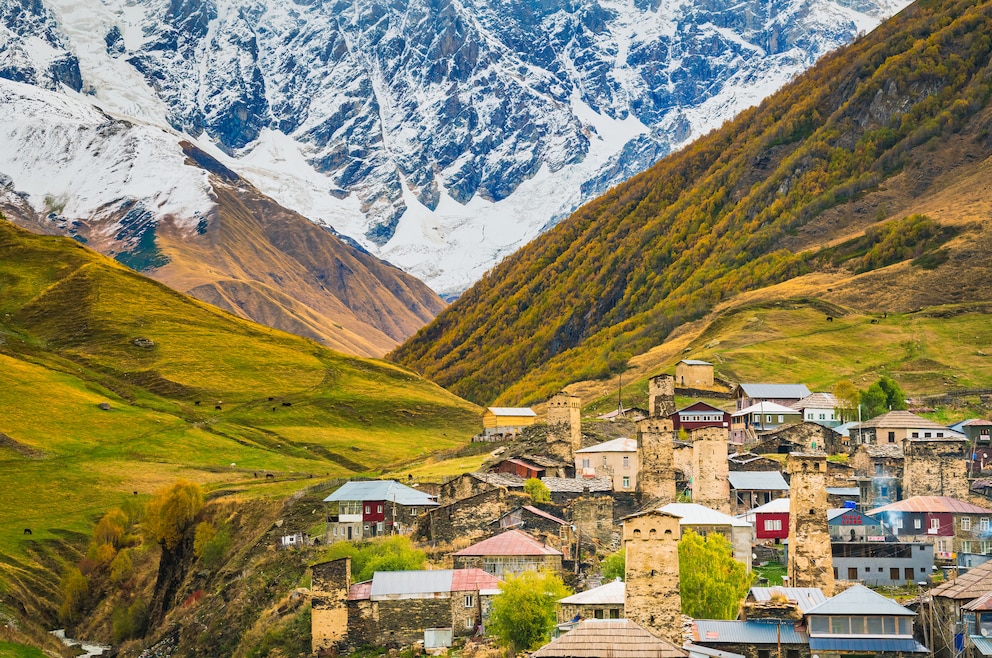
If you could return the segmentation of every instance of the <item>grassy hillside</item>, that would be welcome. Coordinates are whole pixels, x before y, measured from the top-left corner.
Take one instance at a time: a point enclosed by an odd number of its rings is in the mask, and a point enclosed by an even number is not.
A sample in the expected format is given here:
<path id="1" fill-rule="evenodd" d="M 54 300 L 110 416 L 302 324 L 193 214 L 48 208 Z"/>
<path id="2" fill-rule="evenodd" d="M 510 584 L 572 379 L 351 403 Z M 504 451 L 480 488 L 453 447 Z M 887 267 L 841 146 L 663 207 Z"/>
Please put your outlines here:
<path id="1" fill-rule="evenodd" d="M 992 48 L 992 2 L 929 0 L 917 3 L 859 41 L 829 57 L 768 100 L 590 204 L 501 264 L 426 328 L 393 353 L 391 357 L 473 401 L 515 403 L 539 400 L 572 381 L 605 377 L 626 367 L 631 357 L 662 343 L 675 328 L 702 317 L 725 300 L 812 272 L 839 272 L 840 279 L 889 268 L 888 291 L 899 291 L 901 276 L 918 283 L 921 276 L 942 280 L 947 285 L 881 295 L 882 277 L 848 282 L 851 308 L 897 310 L 945 303 L 990 299 L 981 259 L 966 258 L 987 235 L 988 214 L 966 208 L 958 231 L 947 231 L 940 217 L 910 218 L 914 207 L 975 170 L 991 153 L 988 70 Z M 952 286 L 955 277 L 968 285 Z"/>
<path id="2" fill-rule="evenodd" d="M 95 515 L 135 494 L 144 495 L 180 476 L 205 484 L 210 490 L 243 491 L 250 496 L 282 496 L 319 478 L 377 471 L 387 465 L 464 443 L 477 429 L 480 413 L 476 407 L 394 365 L 341 355 L 305 339 L 248 322 L 180 294 L 66 239 L 33 235 L 0 220 L 0 409 L 0 501 L 0 594 L 17 569 L 37 558 L 45 542 L 63 542 L 67 532 L 88 532 Z"/>

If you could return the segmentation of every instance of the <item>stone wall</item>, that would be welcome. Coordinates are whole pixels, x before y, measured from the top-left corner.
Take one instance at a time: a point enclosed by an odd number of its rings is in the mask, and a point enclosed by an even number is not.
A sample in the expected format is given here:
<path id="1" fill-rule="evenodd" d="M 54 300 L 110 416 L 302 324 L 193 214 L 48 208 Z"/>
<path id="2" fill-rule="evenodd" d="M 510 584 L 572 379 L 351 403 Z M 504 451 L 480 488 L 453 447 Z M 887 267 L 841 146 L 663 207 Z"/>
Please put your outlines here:
<path id="1" fill-rule="evenodd" d="M 790 500 L 788 573 L 791 587 L 820 587 L 828 597 L 834 594 L 834 581 L 831 545 L 827 521 L 826 482 L 826 453 L 791 453 L 787 459 L 787 470 L 790 476 Z"/>
<path id="2" fill-rule="evenodd" d="M 693 447 L 693 469 L 692 502 L 726 513 L 730 514 L 730 495 L 727 430 L 720 428 L 702 428 L 691 432 L 690 437 Z"/>
<path id="3" fill-rule="evenodd" d="M 365 644 L 388 648 L 399 648 L 411 645 L 424 639 L 424 630 L 430 628 L 452 628 L 452 602 L 447 594 L 442 598 L 406 599 L 383 601 L 373 601 L 372 606 L 376 611 L 377 629 L 370 641 L 354 642 L 358 645 Z"/>
<path id="4" fill-rule="evenodd" d="M 561 392 L 551 397 L 547 402 L 546 421 L 548 428 L 548 454 L 556 456 L 571 464 L 574 460 L 574 452 L 582 448 L 581 417 L 581 405 L 580 398 Z"/>
<path id="5" fill-rule="evenodd" d="M 491 534 L 491 523 L 522 504 L 530 504 L 530 497 L 510 492 L 501 487 L 480 493 L 431 510 L 419 518 L 413 537 L 419 540 L 437 542 L 451 542 L 459 538 L 476 538 Z"/>
<path id="6" fill-rule="evenodd" d="M 967 501 L 969 493 L 967 454 L 968 443 L 966 439 L 905 439 L 903 443 L 904 464 L 903 479 L 903 494 L 906 499 L 915 496 L 948 496 Z"/>
<path id="7" fill-rule="evenodd" d="M 312 600 L 311 627 L 312 651 L 327 650 L 347 643 L 349 630 L 348 615 L 348 592 L 351 582 L 351 557 L 339 559 L 314 565 L 311 569 L 312 582 L 311 586 Z"/>
<path id="8" fill-rule="evenodd" d="M 658 636 L 679 646 L 682 644 L 681 603 L 679 591 L 679 574 L 678 543 L 680 535 L 679 517 L 661 511 L 652 511 L 626 518 L 623 525 L 623 543 L 626 549 L 626 573 L 625 616 Z"/>
<path id="9" fill-rule="evenodd" d="M 550 571 L 560 575 L 562 571 L 562 555 L 516 556 L 460 556 L 456 555 L 453 559 L 453 568 L 458 569 L 479 568 L 500 578 L 510 573 L 517 574 L 527 570 L 538 571 Z"/>
<path id="10" fill-rule="evenodd" d="M 613 520 L 614 499 L 610 496 L 583 496 L 571 501 L 571 521 L 579 535 L 579 540 L 582 545 L 590 545 L 607 550 L 612 546 L 615 528 Z"/>
<path id="11" fill-rule="evenodd" d="M 668 417 L 676 411 L 674 399 L 675 391 L 675 379 L 670 375 L 659 375 L 649 379 L 649 415 L 654 418 L 663 417 Z"/>
<path id="12" fill-rule="evenodd" d="M 661 504 L 673 502 L 676 498 L 674 463 L 674 448 L 675 434 L 672 421 L 667 418 L 648 418 L 638 424 L 637 444 L 640 472 L 638 481 L 639 491 L 647 498 L 657 500 Z"/>
<path id="13" fill-rule="evenodd" d="M 485 491 L 495 490 L 495 486 L 486 482 L 482 481 L 468 473 L 466 473 L 441 485 L 438 502 L 444 505 L 479 494 Z"/>

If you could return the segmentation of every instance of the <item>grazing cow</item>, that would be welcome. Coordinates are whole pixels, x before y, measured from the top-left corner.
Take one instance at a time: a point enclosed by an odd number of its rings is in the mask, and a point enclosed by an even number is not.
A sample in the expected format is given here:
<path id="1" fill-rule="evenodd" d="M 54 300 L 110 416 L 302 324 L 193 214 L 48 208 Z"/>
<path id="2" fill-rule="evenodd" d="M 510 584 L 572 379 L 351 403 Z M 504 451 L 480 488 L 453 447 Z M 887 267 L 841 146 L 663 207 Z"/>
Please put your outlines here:
<path id="1" fill-rule="evenodd" d="M 25 528 L 23 534 L 27 535 L 31 535 L 33 534 L 31 529 L 29 528 Z"/>
<path id="2" fill-rule="evenodd" d="M 222 407 L 219 405 L 215 405 L 215 410 L 222 410 Z"/>
<path id="3" fill-rule="evenodd" d="M 833 321 L 833 317 L 831 316 L 826 316 L 826 320 L 827 322 L 831 322 Z"/>
<path id="4" fill-rule="evenodd" d="M 292 405 L 292 403 L 290 402 L 282 402 L 282 406 L 284 406 L 288 407 Z"/>
<path id="5" fill-rule="evenodd" d="M 266 479 L 274 479 L 274 475 L 271 473 L 267 473 L 266 475 Z"/>
<path id="6" fill-rule="evenodd" d="M 879 323 L 878 319 L 872 319 L 870 322 L 870 324 L 877 324 Z"/>

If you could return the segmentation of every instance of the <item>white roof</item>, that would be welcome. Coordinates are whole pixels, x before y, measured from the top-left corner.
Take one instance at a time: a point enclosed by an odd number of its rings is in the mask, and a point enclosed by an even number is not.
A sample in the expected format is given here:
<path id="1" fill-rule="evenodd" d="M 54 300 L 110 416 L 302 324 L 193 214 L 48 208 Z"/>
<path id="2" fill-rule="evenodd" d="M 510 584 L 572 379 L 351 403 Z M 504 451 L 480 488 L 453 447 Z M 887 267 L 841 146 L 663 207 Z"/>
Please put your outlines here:
<path id="1" fill-rule="evenodd" d="M 616 580 L 592 589 L 569 596 L 559 600 L 559 603 L 568 604 L 586 605 L 595 604 L 612 604 L 623 605 L 625 598 L 625 583 L 617 578 Z"/>
<path id="2" fill-rule="evenodd" d="M 712 365 L 712 363 L 701 360 L 684 359 L 680 362 L 689 365 Z"/>
<path id="3" fill-rule="evenodd" d="M 535 417 L 538 415 L 530 408 L 520 408 L 498 407 L 488 407 L 488 410 L 497 416 L 514 416 Z"/>
<path id="4" fill-rule="evenodd" d="M 727 474 L 732 489 L 758 491 L 789 491 L 789 485 L 779 471 L 732 471 Z"/>
<path id="5" fill-rule="evenodd" d="M 578 453 L 621 452 L 637 452 L 637 441 L 629 438 L 618 438 L 613 440 L 608 441 L 589 447 L 574 451 Z"/>
<path id="6" fill-rule="evenodd" d="M 743 416 L 754 413 L 766 414 L 797 415 L 802 415 L 798 410 L 777 403 L 762 401 L 732 414 L 733 417 Z"/>
<path id="7" fill-rule="evenodd" d="M 752 509 L 745 515 L 740 515 L 740 517 L 748 516 L 759 513 L 788 513 L 790 510 L 790 498 L 786 497 L 773 500 L 768 503 Z"/>
<path id="8" fill-rule="evenodd" d="M 660 508 L 658 510 L 680 517 L 680 525 L 709 525 L 713 526 L 720 525 L 727 525 L 735 527 L 751 527 L 751 524 L 745 521 L 701 505 L 693 503 L 671 503 Z"/>

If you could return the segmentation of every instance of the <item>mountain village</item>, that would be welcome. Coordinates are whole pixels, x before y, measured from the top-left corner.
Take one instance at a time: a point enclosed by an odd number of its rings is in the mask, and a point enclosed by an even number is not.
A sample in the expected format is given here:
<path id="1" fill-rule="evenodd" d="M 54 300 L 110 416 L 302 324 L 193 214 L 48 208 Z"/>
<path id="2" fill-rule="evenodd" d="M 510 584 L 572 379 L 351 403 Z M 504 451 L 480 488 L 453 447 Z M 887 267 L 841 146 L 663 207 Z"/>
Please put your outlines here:
<path id="1" fill-rule="evenodd" d="M 492 442 L 493 454 L 482 469 L 442 482 L 349 481 L 326 498 L 328 543 L 402 533 L 432 545 L 452 546 L 449 570 L 376 572 L 370 581 L 353 582 L 349 557 L 313 565 L 312 642 L 318 656 L 364 646 L 419 647 L 432 652 L 485 637 L 490 606 L 503 578 L 533 569 L 562 575 L 578 592 L 558 601 L 555 637 L 534 656 L 677 656 L 738 658 L 935 655 L 939 657 L 992 655 L 992 420 L 973 419 L 947 427 L 908 411 L 893 410 L 862 422 L 843 422 L 840 404 L 831 393 L 811 392 L 802 384 L 739 383 L 721 394 L 710 363 L 683 359 L 672 375 L 651 378 L 648 409 L 619 409 L 598 419 L 608 423 L 622 416 L 636 424 L 636 436 L 591 443 L 582 428 L 579 398 L 562 392 L 548 400 L 542 423 L 531 408 L 487 408 L 478 441 Z M 680 609 L 679 540 L 687 532 L 723 535 L 748 573 L 781 562 L 787 573 L 776 586 L 757 574 L 735 620 L 689 619 Z M 625 550 L 625 578 L 603 583 L 595 556 Z M 676 410 L 675 395 L 723 396 L 733 412 L 699 401 Z M 536 502 L 525 492 L 536 479 L 550 494 L 545 502 Z M 885 593 L 899 591 L 901 603 Z"/>

